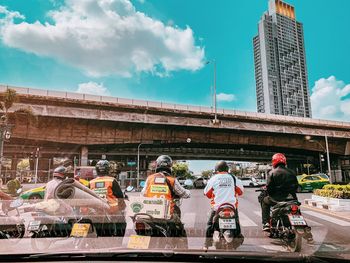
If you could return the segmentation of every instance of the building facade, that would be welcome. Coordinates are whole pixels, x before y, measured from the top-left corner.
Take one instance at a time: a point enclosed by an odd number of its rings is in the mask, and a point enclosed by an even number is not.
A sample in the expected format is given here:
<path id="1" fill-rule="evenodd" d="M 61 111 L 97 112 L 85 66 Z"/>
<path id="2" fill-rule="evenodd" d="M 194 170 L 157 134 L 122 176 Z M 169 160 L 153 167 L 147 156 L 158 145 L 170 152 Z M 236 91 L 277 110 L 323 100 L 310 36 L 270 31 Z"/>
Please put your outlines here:
<path id="1" fill-rule="evenodd" d="M 269 10 L 264 13 L 258 25 L 258 35 L 253 38 L 255 71 L 257 103 L 257 112 L 303 117 L 311 117 L 311 107 L 309 94 L 304 42 L 303 31 L 303 25 L 296 20 L 294 7 L 279 0 L 269 0 Z"/>

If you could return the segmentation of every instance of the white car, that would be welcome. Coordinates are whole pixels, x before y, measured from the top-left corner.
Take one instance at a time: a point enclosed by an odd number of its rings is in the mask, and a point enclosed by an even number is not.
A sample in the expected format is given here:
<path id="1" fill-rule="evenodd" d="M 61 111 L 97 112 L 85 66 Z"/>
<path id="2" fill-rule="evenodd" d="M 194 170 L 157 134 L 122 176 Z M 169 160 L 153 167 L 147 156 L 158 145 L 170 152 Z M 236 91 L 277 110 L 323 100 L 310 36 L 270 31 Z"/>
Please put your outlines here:
<path id="1" fill-rule="evenodd" d="M 259 186 L 259 185 L 256 180 L 255 178 L 245 177 L 244 178 L 240 178 L 240 180 L 241 180 L 244 187 L 255 187 Z"/>

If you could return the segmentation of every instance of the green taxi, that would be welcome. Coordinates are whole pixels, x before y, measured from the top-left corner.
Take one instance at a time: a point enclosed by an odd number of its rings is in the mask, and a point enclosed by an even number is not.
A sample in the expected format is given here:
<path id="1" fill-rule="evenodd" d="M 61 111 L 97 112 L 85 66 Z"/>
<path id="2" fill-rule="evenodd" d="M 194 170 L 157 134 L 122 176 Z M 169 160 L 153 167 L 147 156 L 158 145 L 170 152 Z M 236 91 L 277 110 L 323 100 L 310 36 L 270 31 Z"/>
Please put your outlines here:
<path id="1" fill-rule="evenodd" d="M 330 183 L 328 176 L 324 174 L 316 174 L 308 175 L 305 174 L 297 176 L 299 185 L 297 191 L 300 192 L 306 191 L 309 192 L 313 191 L 315 189 L 322 189 L 323 186 Z"/>
<path id="2" fill-rule="evenodd" d="M 45 186 L 40 186 L 42 187 L 37 187 L 26 191 L 21 194 L 21 198 L 24 199 L 28 199 L 32 200 L 43 199 L 45 194 Z M 89 181 L 83 179 L 79 179 L 80 183 L 81 183 L 87 187 L 89 187 Z"/>

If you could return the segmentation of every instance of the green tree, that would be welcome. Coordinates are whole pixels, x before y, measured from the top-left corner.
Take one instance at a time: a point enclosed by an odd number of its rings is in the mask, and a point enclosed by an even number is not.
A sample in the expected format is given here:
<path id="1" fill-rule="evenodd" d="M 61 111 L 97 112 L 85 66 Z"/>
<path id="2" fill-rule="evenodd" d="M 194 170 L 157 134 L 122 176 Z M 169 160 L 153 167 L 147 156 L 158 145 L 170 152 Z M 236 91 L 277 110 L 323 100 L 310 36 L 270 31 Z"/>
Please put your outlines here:
<path id="1" fill-rule="evenodd" d="M 18 116 L 23 115 L 27 115 L 27 116 L 31 122 L 36 122 L 37 120 L 36 114 L 35 116 L 31 107 L 26 107 L 17 109 L 13 111 L 11 111 L 11 109 L 18 100 L 18 96 L 16 90 L 12 89 L 7 89 L 2 96 L 0 103 L 0 114 L 2 125 L 8 125 L 11 120 L 16 119 Z"/>
<path id="2" fill-rule="evenodd" d="M 30 170 L 30 164 L 29 159 L 23 159 L 18 163 L 17 168 L 18 169 L 21 171 Z"/>
<path id="3" fill-rule="evenodd" d="M 14 121 L 16 121 L 19 116 L 24 115 L 26 116 L 30 123 L 36 123 L 38 118 L 34 115 L 31 107 L 19 108 L 12 111 L 11 109 L 18 100 L 17 92 L 13 89 L 7 89 L 4 93 L 0 95 L 1 98 L 0 103 L 0 176 L 3 174 L 1 173 L 2 167 L 2 161 L 4 141 L 4 135 L 10 132 L 11 126 L 13 126 Z"/>
<path id="4" fill-rule="evenodd" d="M 191 178 L 192 176 L 191 171 L 190 173 L 188 165 L 189 164 L 180 162 L 181 163 L 175 163 L 173 166 L 173 175 L 176 177 L 180 177 Z"/>
<path id="5" fill-rule="evenodd" d="M 213 172 L 212 170 L 206 170 L 202 171 L 201 175 L 202 173 L 202 177 L 203 177 L 207 178 L 212 176 Z"/>

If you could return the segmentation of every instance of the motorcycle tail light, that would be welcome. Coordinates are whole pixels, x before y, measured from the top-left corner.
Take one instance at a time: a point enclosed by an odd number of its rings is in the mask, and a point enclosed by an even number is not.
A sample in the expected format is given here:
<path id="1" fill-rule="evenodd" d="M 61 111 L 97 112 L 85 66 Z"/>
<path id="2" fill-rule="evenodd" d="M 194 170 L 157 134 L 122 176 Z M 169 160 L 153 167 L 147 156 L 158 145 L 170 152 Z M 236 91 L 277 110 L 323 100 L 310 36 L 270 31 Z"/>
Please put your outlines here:
<path id="1" fill-rule="evenodd" d="M 145 230 L 146 228 L 146 227 L 145 223 L 141 222 L 136 222 L 135 225 L 135 229 L 138 230 Z"/>
<path id="2" fill-rule="evenodd" d="M 296 214 L 298 211 L 299 207 L 296 205 L 291 205 L 291 212 L 292 214 Z"/>
<path id="3" fill-rule="evenodd" d="M 81 207 L 80 209 L 80 213 L 85 215 L 88 214 L 89 210 L 89 208 L 87 207 Z"/>
<path id="4" fill-rule="evenodd" d="M 234 217 L 234 211 L 232 209 L 226 208 L 224 209 L 223 210 L 219 212 L 219 216 L 225 218 L 229 218 Z"/>

